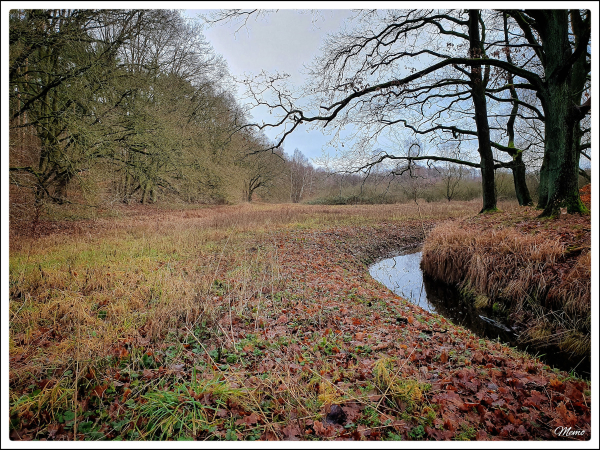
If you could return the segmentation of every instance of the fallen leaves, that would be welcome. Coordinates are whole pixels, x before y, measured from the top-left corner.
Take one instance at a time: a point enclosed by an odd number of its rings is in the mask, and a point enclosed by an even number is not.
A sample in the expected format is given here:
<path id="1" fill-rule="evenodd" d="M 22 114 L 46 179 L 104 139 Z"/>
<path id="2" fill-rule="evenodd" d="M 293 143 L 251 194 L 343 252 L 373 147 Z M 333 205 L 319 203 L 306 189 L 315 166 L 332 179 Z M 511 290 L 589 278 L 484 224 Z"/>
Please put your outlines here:
<path id="1" fill-rule="evenodd" d="M 104 385 L 99 385 L 92 389 L 91 394 L 92 395 L 97 397 L 102 398 L 104 393 L 109 386 L 107 385 L 109 384 L 102 384 Z"/>
<path id="2" fill-rule="evenodd" d="M 547 400 L 547 396 L 544 394 L 535 390 L 534 390 L 530 392 L 530 396 L 525 399 L 523 403 L 523 406 L 530 407 L 535 407 L 539 409 L 543 403 Z"/>
<path id="3" fill-rule="evenodd" d="M 166 393 L 178 380 L 187 388 L 177 392 L 177 408 L 192 400 L 207 413 L 214 430 L 193 438 L 258 438 L 266 440 L 344 439 L 377 440 L 393 438 L 447 440 L 466 436 L 470 439 L 556 439 L 546 423 L 590 431 L 590 397 L 586 383 L 549 374 L 538 361 L 528 362 L 509 348 L 488 341 L 481 342 L 448 322 L 398 298 L 369 277 L 361 260 L 421 239 L 421 228 L 406 224 L 388 223 L 377 226 L 339 226 L 317 231 L 275 232 L 272 245 L 278 249 L 279 280 L 268 286 L 252 284 L 245 293 L 238 287 L 224 256 L 218 276 L 231 291 L 211 297 L 213 304 L 221 306 L 230 299 L 240 309 L 224 315 L 218 333 L 199 337 L 205 348 L 199 347 L 178 324 L 172 333 L 181 336 L 176 352 L 161 347 L 162 341 L 118 341 L 112 351 L 120 366 L 106 382 L 99 370 L 90 377 L 90 388 L 83 393 L 94 405 L 103 405 L 111 421 L 124 421 L 141 402 L 138 393 L 159 383 Z M 216 395 L 190 389 L 193 369 L 196 383 L 214 375 L 243 391 L 240 402 L 218 400 Z M 11 436 L 56 438 L 65 432 L 48 417 L 45 427 L 34 431 L 34 415 L 22 414 L 21 430 L 11 430 Z M 388 383 L 397 390 L 375 389 L 374 365 L 384 359 L 390 366 Z M 418 403 L 408 407 L 409 399 L 403 398 L 402 383 L 408 381 L 420 386 Z M 52 338 L 50 328 L 28 338 L 33 343 Z M 134 356 L 145 353 L 148 365 L 131 369 Z M 54 386 L 54 380 L 41 378 L 36 387 L 47 390 Z M 91 415 L 91 422 L 102 419 Z"/>
<path id="4" fill-rule="evenodd" d="M 276 323 L 281 324 L 287 323 L 288 319 L 286 315 L 284 314 L 283 314 L 277 319 Z"/>
<path id="5" fill-rule="evenodd" d="M 446 364 L 449 360 L 449 358 L 448 354 L 445 349 L 440 355 L 440 361 L 442 364 Z"/>
<path id="6" fill-rule="evenodd" d="M 242 417 L 235 422 L 238 425 L 242 425 L 251 426 L 256 424 L 259 422 L 260 418 L 257 414 L 253 412 L 250 415 Z"/>
<path id="7" fill-rule="evenodd" d="M 291 422 L 281 430 L 284 436 L 284 439 L 289 440 L 301 440 L 299 439 L 302 434 L 302 433 L 299 426 L 295 423 Z"/>

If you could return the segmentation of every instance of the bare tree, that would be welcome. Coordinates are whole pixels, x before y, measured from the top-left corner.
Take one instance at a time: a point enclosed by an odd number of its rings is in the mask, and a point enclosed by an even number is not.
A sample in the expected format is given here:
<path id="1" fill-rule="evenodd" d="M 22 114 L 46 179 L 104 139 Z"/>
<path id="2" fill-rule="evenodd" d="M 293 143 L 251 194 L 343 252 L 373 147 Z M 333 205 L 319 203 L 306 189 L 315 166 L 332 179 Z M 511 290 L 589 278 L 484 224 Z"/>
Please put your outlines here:
<path id="1" fill-rule="evenodd" d="M 89 162 L 99 148 L 97 138 L 89 126 L 97 122 L 93 109 L 98 93 L 114 74 L 115 62 L 119 50 L 135 36 L 144 22 L 147 13 L 143 11 L 97 10 L 12 10 L 10 14 L 10 51 L 9 59 L 11 118 L 21 120 L 10 124 L 22 128 L 32 129 L 39 140 L 39 155 L 35 164 L 10 167 L 11 181 L 21 186 L 29 186 L 35 193 L 36 203 L 46 199 L 59 203 L 66 202 L 66 190 L 70 182 Z M 109 39 L 101 32 L 112 29 Z"/>
<path id="2" fill-rule="evenodd" d="M 269 189 L 273 188 L 276 182 L 286 170 L 285 166 L 286 162 L 283 155 L 283 151 L 279 150 L 271 152 L 257 152 L 255 151 L 269 145 L 265 136 L 257 135 L 245 135 L 242 139 L 243 142 L 237 147 L 240 154 L 236 165 L 242 169 L 243 185 L 243 193 L 244 201 L 252 202 L 253 198 L 255 192 L 260 190 L 268 193 Z"/>
<path id="3" fill-rule="evenodd" d="M 468 175 L 468 171 L 465 166 L 445 161 L 443 162 L 436 164 L 436 170 L 439 172 L 445 197 L 448 202 L 455 198 L 462 180 Z M 446 144 L 440 151 L 442 155 L 451 156 L 458 150 Z"/>
<path id="4" fill-rule="evenodd" d="M 296 148 L 288 163 L 290 176 L 290 200 L 294 203 L 298 203 L 303 199 L 305 191 L 311 178 L 311 175 L 314 169 L 304 154 L 300 150 Z"/>
<path id="5" fill-rule="evenodd" d="M 434 134 L 443 142 L 444 134 L 463 140 L 477 139 L 480 154 L 484 196 L 484 211 L 494 206 L 493 172 L 495 168 L 510 166 L 511 162 L 490 162 L 492 147 L 518 157 L 518 149 L 488 139 L 485 123 L 489 116 L 485 108 L 485 96 L 501 93 L 504 97 L 494 96 L 497 102 L 506 101 L 526 109 L 532 118 L 545 121 L 544 154 L 539 206 L 545 207 L 544 215 L 554 215 L 560 205 L 565 205 L 570 213 L 584 211 L 574 184 L 578 170 L 576 160 L 580 154 L 576 127 L 589 111 L 589 102 L 581 103 L 589 73 L 590 14 L 576 10 L 566 11 L 506 10 L 513 39 L 509 47 L 526 49 L 522 60 L 509 62 L 501 50 L 506 48 L 503 25 L 493 28 L 494 35 L 488 35 L 487 23 L 503 16 L 499 13 L 412 10 L 408 11 L 358 11 L 356 28 L 330 36 L 325 46 L 325 53 L 314 65 L 313 82 L 305 93 L 313 97 L 312 108 L 298 105 L 299 95 L 286 88 L 281 77 L 265 75 L 248 83 L 248 90 L 256 105 L 266 106 L 278 114 L 278 120 L 268 124 L 254 124 L 260 128 L 277 127 L 282 131 L 276 147 L 301 124 L 335 125 L 337 131 L 350 124 L 358 125 L 364 138 L 359 147 L 367 140 L 374 142 L 390 126 L 401 124 L 419 134 Z M 540 100 L 541 108 L 508 95 L 512 87 L 534 92 Z M 456 118 L 463 120 L 469 115 L 466 99 L 473 99 L 477 130 L 461 127 Z M 381 155 L 374 161 L 365 160 L 363 153 L 356 161 L 363 169 L 396 155 Z M 500 83 L 500 74 L 511 73 L 516 83 Z M 421 70 L 412 68 L 415 58 L 421 58 Z M 496 77 L 496 86 L 486 86 L 491 77 Z M 501 114 L 506 120 L 515 115 L 509 112 Z M 507 132 L 503 126 L 489 132 Z"/>

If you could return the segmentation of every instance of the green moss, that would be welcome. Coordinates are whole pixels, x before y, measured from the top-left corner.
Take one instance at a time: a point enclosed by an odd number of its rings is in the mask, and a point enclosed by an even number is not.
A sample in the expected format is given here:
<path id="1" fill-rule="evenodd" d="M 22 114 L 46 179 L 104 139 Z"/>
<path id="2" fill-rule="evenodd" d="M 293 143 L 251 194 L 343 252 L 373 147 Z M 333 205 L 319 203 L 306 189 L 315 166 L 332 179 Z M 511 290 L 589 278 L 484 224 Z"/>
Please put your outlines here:
<path id="1" fill-rule="evenodd" d="M 481 211 L 480 214 L 490 214 L 499 212 L 503 212 L 501 210 L 496 207 L 487 209 Z"/>
<path id="2" fill-rule="evenodd" d="M 569 201 L 565 201 L 568 214 L 589 214 L 590 212 L 588 208 L 584 204 L 581 200 L 579 196 L 576 196 L 573 200 Z"/>
<path id="3" fill-rule="evenodd" d="M 485 295 L 481 294 L 476 296 L 473 305 L 477 308 L 484 308 L 488 306 L 489 304 L 489 298 Z"/>
<path id="4" fill-rule="evenodd" d="M 466 423 L 462 423 L 460 427 L 461 431 L 454 436 L 454 440 L 468 441 L 474 439 L 476 435 L 476 430 L 471 426 Z"/>

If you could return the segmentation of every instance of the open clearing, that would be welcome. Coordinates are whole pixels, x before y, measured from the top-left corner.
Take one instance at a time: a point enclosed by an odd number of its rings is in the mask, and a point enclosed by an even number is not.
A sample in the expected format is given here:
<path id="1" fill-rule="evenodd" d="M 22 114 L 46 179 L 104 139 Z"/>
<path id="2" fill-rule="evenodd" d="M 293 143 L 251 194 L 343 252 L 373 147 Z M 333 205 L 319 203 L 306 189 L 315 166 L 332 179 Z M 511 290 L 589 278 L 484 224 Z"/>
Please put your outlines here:
<path id="1" fill-rule="evenodd" d="M 422 242 L 425 235 L 441 220 L 474 216 L 481 206 L 477 201 L 374 206 L 246 205 L 174 211 L 140 208 L 119 218 L 60 223 L 37 223 L 33 238 L 14 232 L 11 241 L 10 270 L 10 339 L 11 439 L 82 440 L 86 439 L 355 440 L 590 439 L 590 384 L 547 367 L 531 356 L 492 341 L 482 339 L 399 298 L 368 276 L 367 263 Z M 583 436 L 556 436 L 557 426 L 585 431 Z M 499 204 L 501 210 L 517 212 L 516 204 Z"/>

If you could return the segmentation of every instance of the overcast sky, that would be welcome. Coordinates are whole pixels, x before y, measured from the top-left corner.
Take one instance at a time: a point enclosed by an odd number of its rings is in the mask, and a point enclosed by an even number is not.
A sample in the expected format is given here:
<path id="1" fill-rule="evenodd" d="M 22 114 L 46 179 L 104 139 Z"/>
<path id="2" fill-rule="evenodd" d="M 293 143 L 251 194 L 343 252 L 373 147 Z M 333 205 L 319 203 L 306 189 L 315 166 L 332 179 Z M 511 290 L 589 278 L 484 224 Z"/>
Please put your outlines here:
<path id="1" fill-rule="evenodd" d="M 231 74 L 237 78 L 243 79 L 247 75 L 258 75 L 261 71 L 287 73 L 292 77 L 288 80 L 298 87 L 305 83 L 304 68 L 317 55 L 327 33 L 339 30 L 345 21 L 351 14 L 351 10 L 320 10 L 316 16 L 308 10 L 279 9 L 265 17 L 251 17 L 243 28 L 238 30 L 239 24 L 218 24 L 204 27 L 204 35 L 211 43 L 215 51 L 226 59 Z M 291 153 L 297 147 L 309 158 L 321 156 L 323 148 L 330 138 L 315 130 L 308 131 L 304 125 L 287 137 L 284 146 L 286 152 Z M 185 15 L 194 18 L 209 11 L 188 9 Z M 258 122 L 272 120 L 273 116 L 259 114 L 255 112 L 254 119 Z M 269 138 L 276 139 L 277 132 L 266 129 L 265 132 Z M 243 88 L 239 87 L 237 92 L 242 94 Z"/>

